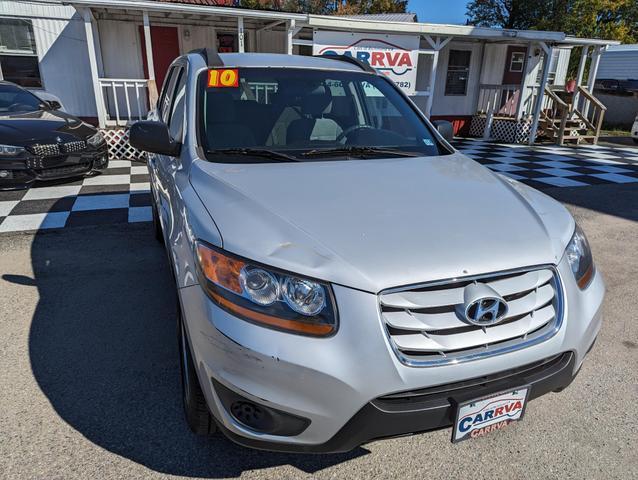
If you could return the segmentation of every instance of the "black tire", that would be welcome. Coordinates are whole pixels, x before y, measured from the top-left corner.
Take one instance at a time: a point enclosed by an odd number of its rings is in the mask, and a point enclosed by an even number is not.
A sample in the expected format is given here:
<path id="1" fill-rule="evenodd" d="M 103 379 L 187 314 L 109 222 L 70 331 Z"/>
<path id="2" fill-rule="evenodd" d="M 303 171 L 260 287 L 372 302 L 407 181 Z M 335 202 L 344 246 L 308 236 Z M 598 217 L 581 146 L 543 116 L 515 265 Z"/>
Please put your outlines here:
<path id="1" fill-rule="evenodd" d="M 638 138 L 633 138 L 634 143 L 638 144 Z"/>
<path id="2" fill-rule="evenodd" d="M 180 367 L 183 404 L 187 423 L 192 432 L 198 435 L 204 436 L 212 434 L 216 432 L 217 428 L 215 421 L 209 410 L 197 376 L 183 322 L 180 314 L 178 312 L 178 336 L 180 359 Z"/>

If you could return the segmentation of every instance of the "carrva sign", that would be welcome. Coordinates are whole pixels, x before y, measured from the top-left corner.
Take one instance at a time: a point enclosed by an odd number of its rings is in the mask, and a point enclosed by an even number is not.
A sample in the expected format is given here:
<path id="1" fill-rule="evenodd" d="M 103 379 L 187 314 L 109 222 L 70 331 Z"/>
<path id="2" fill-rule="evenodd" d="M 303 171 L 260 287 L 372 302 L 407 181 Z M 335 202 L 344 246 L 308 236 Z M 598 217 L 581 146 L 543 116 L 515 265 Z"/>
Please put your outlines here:
<path id="1" fill-rule="evenodd" d="M 325 31 L 314 31 L 313 55 L 348 55 L 370 65 L 378 71 L 390 77 L 406 94 L 411 95 L 415 94 L 419 41 L 418 36 L 398 35 L 361 34 L 356 33 Z"/>
<path id="2" fill-rule="evenodd" d="M 480 437 L 497 430 L 501 429 L 522 418 L 526 405 L 529 386 L 504 392 L 468 402 L 459 405 L 453 432 L 452 442 L 456 442 L 467 439 Z"/>

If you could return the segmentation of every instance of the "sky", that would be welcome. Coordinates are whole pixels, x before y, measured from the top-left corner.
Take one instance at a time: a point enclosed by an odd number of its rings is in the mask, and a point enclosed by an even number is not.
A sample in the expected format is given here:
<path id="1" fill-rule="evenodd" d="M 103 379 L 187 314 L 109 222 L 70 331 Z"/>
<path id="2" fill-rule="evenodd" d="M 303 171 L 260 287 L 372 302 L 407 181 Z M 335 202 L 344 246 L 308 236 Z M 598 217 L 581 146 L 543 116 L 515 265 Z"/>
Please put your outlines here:
<path id="1" fill-rule="evenodd" d="M 464 24 L 466 20 L 465 13 L 466 7 L 468 0 L 409 0 L 408 11 L 416 13 L 420 22 L 433 23 Z"/>

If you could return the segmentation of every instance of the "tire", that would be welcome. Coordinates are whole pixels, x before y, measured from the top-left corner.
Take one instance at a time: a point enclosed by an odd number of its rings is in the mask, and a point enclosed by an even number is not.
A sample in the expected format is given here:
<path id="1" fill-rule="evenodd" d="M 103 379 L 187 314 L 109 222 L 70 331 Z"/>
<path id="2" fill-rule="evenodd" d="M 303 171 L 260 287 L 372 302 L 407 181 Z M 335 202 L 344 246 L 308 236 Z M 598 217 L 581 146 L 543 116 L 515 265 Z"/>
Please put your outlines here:
<path id="1" fill-rule="evenodd" d="M 633 139 L 634 143 L 638 144 L 638 138 L 634 137 Z"/>
<path id="2" fill-rule="evenodd" d="M 209 410 L 203 393 L 201 388 L 193 360 L 183 321 L 180 314 L 178 312 L 178 335 L 183 406 L 187 423 L 192 432 L 198 435 L 203 436 L 210 435 L 216 432 L 217 428 L 215 421 Z"/>

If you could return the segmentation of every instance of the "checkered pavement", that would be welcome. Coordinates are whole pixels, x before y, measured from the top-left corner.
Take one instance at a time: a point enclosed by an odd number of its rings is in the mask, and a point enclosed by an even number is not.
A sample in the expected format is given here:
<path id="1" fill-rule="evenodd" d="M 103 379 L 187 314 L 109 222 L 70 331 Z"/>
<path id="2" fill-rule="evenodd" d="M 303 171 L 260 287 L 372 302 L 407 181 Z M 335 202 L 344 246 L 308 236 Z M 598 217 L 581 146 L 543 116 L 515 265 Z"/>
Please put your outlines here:
<path id="1" fill-rule="evenodd" d="M 150 187 L 148 170 L 146 164 L 125 160 L 110 160 L 108 169 L 101 174 L 87 177 L 51 182 L 40 182 L 26 190 L 0 191 L 0 232 L 30 231 L 35 230 L 112 223 L 126 223 L 148 221 L 152 220 Z"/>
<path id="2" fill-rule="evenodd" d="M 39 183 L 28 190 L 0 191 L 0 232 L 28 231 L 110 223 L 127 223 L 152 221 L 151 200 L 148 170 L 144 163 L 125 160 L 111 160 L 108 169 L 101 174 L 83 178 L 43 183 Z M 460 151 L 495 171 L 540 189 L 555 187 L 571 187 L 601 184 L 638 183 L 638 148 L 632 147 L 593 146 L 561 147 L 553 145 L 530 146 L 494 144 L 478 139 L 460 139 L 454 143 Z"/>
<path id="3" fill-rule="evenodd" d="M 538 189 L 557 187 L 576 187 L 601 184 L 638 183 L 638 148 L 632 147 L 593 145 L 570 146 L 542 145 L 532 147 L 521 145 L 507 145 L 490 143 L 480 139 L 460 139 L 454 144 L 460 151 L 489 168 Z"/>

